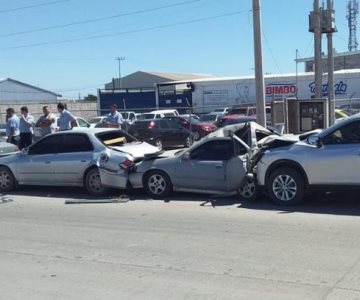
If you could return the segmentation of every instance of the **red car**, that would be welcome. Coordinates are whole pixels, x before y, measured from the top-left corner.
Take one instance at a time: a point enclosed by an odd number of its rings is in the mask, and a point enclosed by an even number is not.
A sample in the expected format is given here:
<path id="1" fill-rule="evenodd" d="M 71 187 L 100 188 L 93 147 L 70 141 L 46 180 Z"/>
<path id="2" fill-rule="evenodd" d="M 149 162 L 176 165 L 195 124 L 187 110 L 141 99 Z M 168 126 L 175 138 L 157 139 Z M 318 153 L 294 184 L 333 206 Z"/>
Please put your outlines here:
<path id="1" fill-rule="evenodd" d="M 183 127 L 189 130 L 193 133 L 194 140 L 199 140 L 203 137 L 216 130 L 218 128 L 214 124 L 201 122 L 197 119 L 190 117 L 187 115 L 183 116 L 175 117 L 180 120 L 179 121 L 182 127 Z"/>

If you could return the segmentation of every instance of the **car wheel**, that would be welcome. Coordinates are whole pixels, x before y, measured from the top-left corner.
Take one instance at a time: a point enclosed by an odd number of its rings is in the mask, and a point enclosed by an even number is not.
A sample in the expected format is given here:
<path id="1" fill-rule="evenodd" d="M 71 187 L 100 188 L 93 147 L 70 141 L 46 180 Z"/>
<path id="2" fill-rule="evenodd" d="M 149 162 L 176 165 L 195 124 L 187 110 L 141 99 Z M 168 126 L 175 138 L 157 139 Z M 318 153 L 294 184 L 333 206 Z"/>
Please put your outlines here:
<path id="1" fill-rule="evenodd" d="M 5 167 L 0 167 L 0 191 L 3 192 L 8 192 L 14 189 L 15 185 L 15 180 L 13 175 L 9 168 Z"/>
<path id="2" fill-rule="evenodd" d="M 85 187 L 89 194 L 96 196 L 101 196 L 105 195 L 108 191 L 109 189 L 105 187 L 101 184 L 101 181 L 99 171 L 97 168 L 94 168 L 87 172 L 85 179 Z"/>
<path id="3" fill-rule="evenodd" d="M 190 137 L 187 137 L 184 144 L 185 147 L 188 148 L 192 145 L 192 141 Z"/>
<path id="4" fill-rule="evenodd" d="M 161 139 L 156 139 L 155 142 L 155 146 L 158 147 L 159 150 L 163 150 L 163 143 Z"/>
<path id="5" fill-rule="evenodd" d="M 297 171 L 291 168 L 284 167 L 275 170 L 270 174 L 267 186 L 268 193 L 272 201 L 277 204 L 284 205 L 292 205 L 299 204 L 303 199 L 304 195 L 304 191 L 305 185 L 303 176 Z"/>
<path id="6" fill-rule="evenodd" d="M 201 136 L 199 132 L 198 131 L 194 131 L 193 134 L 194 140 L 197 141 L 201 139 Z"/>
<path id="7" fill-rule="evenodd" d="M 156 171 L 152 171 L 147 174 L 144 180 L 144 186 L 147 193 L 151 196 L 155 198 L 165 197 L 168 195 L 172 192 L 172 184 L 170 179 L 168 175 L 165 173 L 161 171 L 155 170 Z"/>
<path id="8" fill-rule="evenodd" d="M 245 177 L 242 181 L 242 182 L 238 190 L 237 189 L 238 196 L 240 200 L 245 200 L 252 201 L 257 199 L 258 197 L 258 190 L 256 182 L 257 181 L 253 178 Z"/>

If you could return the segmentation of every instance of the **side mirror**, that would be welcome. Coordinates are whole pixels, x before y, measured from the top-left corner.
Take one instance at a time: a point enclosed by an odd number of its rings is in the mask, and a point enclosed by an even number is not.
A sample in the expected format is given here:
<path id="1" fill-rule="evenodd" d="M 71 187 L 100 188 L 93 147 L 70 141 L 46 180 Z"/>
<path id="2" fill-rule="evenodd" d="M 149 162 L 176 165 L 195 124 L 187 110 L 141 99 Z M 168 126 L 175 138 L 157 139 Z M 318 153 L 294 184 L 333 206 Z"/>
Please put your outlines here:
<path id="1" fill-rule="evenodd" d="M 190 152 L 186 152 L 183 156 L 183 159 L 186 160 L 190 160 Z"/>
<path id="2" fill-rule="evenodd" d="M 312 145 L 316 145 L 319 148 L 321 148 L 323 145 L 322 139 L 318 136 L 316 135 L 312 135 L 307 138 L 308 143 Z"/>
<path id="3" fill-rule="evenodd" d="M 28 153 L 28 148 L 24 148 L 21 150 L 21 154 L 23 155 L 27 155 Z"/>

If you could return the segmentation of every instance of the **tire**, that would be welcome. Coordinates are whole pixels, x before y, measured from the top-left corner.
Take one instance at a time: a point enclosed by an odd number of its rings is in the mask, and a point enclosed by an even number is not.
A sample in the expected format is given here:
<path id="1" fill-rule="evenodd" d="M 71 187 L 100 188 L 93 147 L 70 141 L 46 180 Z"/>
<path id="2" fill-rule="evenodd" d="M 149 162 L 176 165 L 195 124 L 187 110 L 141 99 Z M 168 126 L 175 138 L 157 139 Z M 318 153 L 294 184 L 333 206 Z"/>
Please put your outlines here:
<path id="1" fill-rule="evenodd" d="M 158 147 L 159 150 L 163 150 L 163 143 L 161 139 L 159 138 L 155 140 L 155 146 Z"/>
<path id="2" fill-rule="evenodd" d="M 185 140 L 184 146 L 187 148 L 188 148 L 192 145 L 192 141 L 190 137 L 187 137 Z"/>
<path id="3" fill-rule="evenodd" d="M 104 187 L 101 183 L 101 181 L 99 171 L 97 168 L 92 169 L 86 173 L 84 185 L 88 193 L 94 196 L 102 196 L 106 194 L 109 190 L 108 188 Z"/>
<path id="4" fill-rule="evenodd" d="M 165 173 L 159 170 L 155 170 L 150 172 L 145 176 L 144 181 L 144 186 L 147 193 L 154 198 L 160 198 L 168 196 L 172 191 L 172 184 L 170 179 L 168 175 Z"/>
<path id="5" fill-rule="evenodd" d="M 268 195 L 274 203 L 281 205 L 295 205 L 300 203 L 303 201 L 304 195 L 305 184 L 303 176 L 296 170 L 292 168 L 287 167 L 283 167 L 275 170 L 270 174 L 267 184 Z"/>
<path id="6" fill-rule="evenodd" d="M 198 131 L 194 131 L 193 133 L 193 137 L 195 141 L 197 141 L 201 139 L 201 136 L 199 132 Z"/>
<path id="7" fill-rule="evenodd" d="M 258 192 L 258 188 L 256 182 L 257 181 L 253 178 L 245 177 L 242 181 L 241 185 L 238 190 L 237 192 L 240 200 L 251 201 L 255 201 L 258 197 L 259 193 Z"/>
<path id="8" fill-rule="evenodd" d="M 7 192 L 12 191 L 15 187 L 15 179 L 10 169 L 6 167 L 2 166 L 1 168 L 0 166 L 0 191 L 3 192 Z"/>

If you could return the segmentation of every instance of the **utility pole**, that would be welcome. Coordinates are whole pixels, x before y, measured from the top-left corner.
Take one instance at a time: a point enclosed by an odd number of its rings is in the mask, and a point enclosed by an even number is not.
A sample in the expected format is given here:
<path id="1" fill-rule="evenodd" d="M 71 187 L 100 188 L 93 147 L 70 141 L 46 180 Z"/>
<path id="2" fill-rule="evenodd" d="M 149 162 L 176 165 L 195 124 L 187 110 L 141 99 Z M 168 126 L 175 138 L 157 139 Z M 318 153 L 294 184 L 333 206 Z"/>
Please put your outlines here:
<path id="1" fill-rule="evenodd" d="M 333 0 L 327 0 L 326 22 L 325 29 L 327 33 L 328 60 L 328 90 L 329 112 L 329 125 L 335 124 L 335 105 L 334 84 L 334 67 L 333 44 L 333 34 L 336 30 L 335 23 L 335 14 L 333 8 Z"/>
<path id="2" fill-rule="evenodd" d="M 298 55 L 299 57 L 298 52 L 299 52 L 297 48 L 296 51 L 296 56 L 295 60 L 296 64 L 296 98 L 298 98 Z"/>
<path id="3" fill-rule="evenodd" d="M 254 50 L 255 69 L 256 91 L 256 107 L 257 123 L 258 123 L 266 128 L 265 100 L 264 87 L 264 80 L 262 58 L 262 47 L 261 30 L 260 7 L 260 0 L 253 0 L 253 20 Z"/>
<path id="4" fill-rule="evenodd" d="M 319 4 L 319 0 L 314 0 L 313 22 L 314 22 L 314 36 L 315 70 L 315 98 L 317 99 L 321 99 L 322 97 L 322 59 L 321 42 L 322 38 L 321 23 L 321 12 Z"/>
<path id="5" fill-rule="evenodd" d="M 119 89 L 122 89 L 122 85 L 121 70 L 121 61 L 125 60 L 125 57 L 119 57 L 115 60 L 118 60 L 119 74 Z"/>

